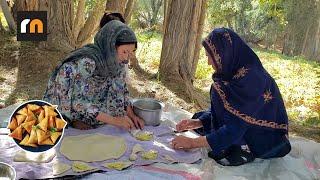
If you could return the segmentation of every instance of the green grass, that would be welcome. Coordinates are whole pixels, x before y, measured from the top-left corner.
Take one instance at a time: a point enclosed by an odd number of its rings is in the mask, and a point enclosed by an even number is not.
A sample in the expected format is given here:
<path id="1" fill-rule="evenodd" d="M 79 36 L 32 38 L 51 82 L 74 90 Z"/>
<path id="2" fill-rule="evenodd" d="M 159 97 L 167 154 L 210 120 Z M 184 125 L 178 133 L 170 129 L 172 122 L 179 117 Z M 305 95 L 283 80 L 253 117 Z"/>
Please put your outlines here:
<path id="1" fill-rule="evenodd" d="M 289 118 L 298 123 L 303 125 L 320 127 L 320 64 L 305 59 L 301 57 L 289 57 L 273 51 L 269 51 L 261 49 L 254 49 L 254 50 L 262 61 L 263 65 L 276 81 L 282 94 L 285 103 Z M 162 42 L 162 36 L 158 33 L 147 32 L 139 31 L 137 35 L 139 42 L 137 54 L 140 64 L 143 68 L 152 73 L 157 73 L 160 61 Z M 212 81 L 211 76 L 213 72 L 212 68 L 207 63 L 207 58 L 205 55 L 204 49 L 202 47 L 195 77 L 196 77 L 195 86 L 208 92 Z"/>
<path id="2" fill-rule="evenodd" d="M 287 110 L 290 119 L 294 120 L 300 124 L 304 124 L 316 126 L 320 127 L 320 65 L 314 62 L 305 59 L 301 57 L 290 57 L 274 52 L 266 51 L 255 49 L 255 51 L 262 61 L 263 65 L 274 78 L 276 81 L 282 94 Z"/>

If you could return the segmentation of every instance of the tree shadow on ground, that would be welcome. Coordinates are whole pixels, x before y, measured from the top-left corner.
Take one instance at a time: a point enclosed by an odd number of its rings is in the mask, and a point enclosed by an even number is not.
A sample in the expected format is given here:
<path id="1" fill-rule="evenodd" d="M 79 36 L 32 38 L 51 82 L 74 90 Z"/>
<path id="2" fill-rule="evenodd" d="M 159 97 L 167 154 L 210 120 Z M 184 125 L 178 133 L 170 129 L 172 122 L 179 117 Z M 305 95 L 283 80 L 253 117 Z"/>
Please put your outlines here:
<path id="1" fill-rule="evenodd" d="M 15 86 L 14 90 L 11 93 L 8 98 L 5 99 L 5 105 L 7 106 L 13 104 L 17 102 L 22 101 L 29 99 L 42 99 L 43 94 L 45 90 L 49 77 L 52 71 L 56 66 L 61 59 L 66 55 L 58 51 L 41 50 L 33 43 L 19 42 L 7 40 L 1 45 L 8 46 L 4 48 L 5 52 L 1 54 L 0 65 L 4 68 L 17 68 L 17 74 Z"/>

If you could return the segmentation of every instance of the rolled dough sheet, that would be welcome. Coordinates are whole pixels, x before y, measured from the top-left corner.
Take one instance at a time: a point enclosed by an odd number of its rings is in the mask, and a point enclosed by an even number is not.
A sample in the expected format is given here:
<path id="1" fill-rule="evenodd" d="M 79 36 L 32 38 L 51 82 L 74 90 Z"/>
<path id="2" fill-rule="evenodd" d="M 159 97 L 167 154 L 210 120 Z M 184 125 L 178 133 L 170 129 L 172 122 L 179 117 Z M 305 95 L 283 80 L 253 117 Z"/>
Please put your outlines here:
<path id="1" fill-rule="evenodd" d="M 13 160 L 16 162 L 30 162 L 43 163 L 47 163 L 51 161 L 56 155 L 56 153 L 53 149 L 42 153 L 25 152 L 27 151 L 21 150 L 17 151 L 17 152 L 14 156 Z"/>
<path id="2" fill-rule="evenodd" d="M 63 138 L 60 149 L 61 153 L 70 160 L 77 161 L 91 162 L 108 160 L 109 159 L 117 159 L 121 157 L 125 153 L 127 148 L 125 139 L 121 137 L 116 136 L 106 135 L 95 133 L 97 134 L 89 134 L 74 136 L 68 136 Z"/>

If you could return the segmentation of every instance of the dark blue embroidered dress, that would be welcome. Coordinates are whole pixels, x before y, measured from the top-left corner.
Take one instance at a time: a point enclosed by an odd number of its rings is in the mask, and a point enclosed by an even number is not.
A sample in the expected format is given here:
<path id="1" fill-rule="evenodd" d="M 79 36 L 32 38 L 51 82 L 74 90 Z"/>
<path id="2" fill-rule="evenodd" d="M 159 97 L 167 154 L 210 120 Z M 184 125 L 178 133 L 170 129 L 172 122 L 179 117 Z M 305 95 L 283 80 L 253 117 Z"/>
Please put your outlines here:
<path id="1" fill-rule="evenodd" d="M 263 67 L 258 57 L 248 45 L 233 31 L 226 28 L 220 28 L 212 31 L 202 43 L 207 52 L 212 58 L 216 71 L 213 75 L 213 83 L 210 91 L 211 99 L 211 108 L 207 111 L 196 113 L 193 118 L 197 118 L 202 121 L 204 133 L 212 149 L 211 156 L 217 157 L 226 152 L 232 151 L 232 148 L 237 148 L 247 144 L 253 157 L 264 158 L 282 157 L 289 153 L 291 148 L 288 138 L 288 119 L 282 97 L 275 81 Z"/>

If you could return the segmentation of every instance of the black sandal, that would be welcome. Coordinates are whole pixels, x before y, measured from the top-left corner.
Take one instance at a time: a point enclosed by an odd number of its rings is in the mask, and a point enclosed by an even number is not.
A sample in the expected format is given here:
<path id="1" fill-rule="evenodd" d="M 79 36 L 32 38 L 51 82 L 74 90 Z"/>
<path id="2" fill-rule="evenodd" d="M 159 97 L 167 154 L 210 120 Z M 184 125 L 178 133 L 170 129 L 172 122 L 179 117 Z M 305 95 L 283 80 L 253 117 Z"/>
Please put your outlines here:
<path id="1" fill-rule="evenodd" d="M 253 154 L 250 152 L 241 148 L 241 146 L 238 146 L 234 145 L 227 149 L 229 150 L 224 152 L 224 153 L 219 154 L 218 156 L 211 156 L 208 154 L 211 158 L 215 159 L 216 162 L 221 165 L 226 166 L 237 166 L 252 162 L 255 158 Z"/>

